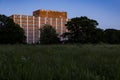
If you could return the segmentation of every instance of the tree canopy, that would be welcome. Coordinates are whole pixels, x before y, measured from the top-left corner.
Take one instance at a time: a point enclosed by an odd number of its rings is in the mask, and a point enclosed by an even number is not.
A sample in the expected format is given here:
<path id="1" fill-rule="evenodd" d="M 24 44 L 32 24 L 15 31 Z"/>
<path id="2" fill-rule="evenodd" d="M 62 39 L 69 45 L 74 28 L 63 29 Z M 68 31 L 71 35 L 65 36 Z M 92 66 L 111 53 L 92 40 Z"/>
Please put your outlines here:
<path id="1" fill-rule="evenodd" d="M 40 30 L 40 44 L 55 44 L 59 42 L 59 39 L 55 29 L 50 25 L 46 24 L 44 25 L 43 26 Z"/>
<path id="2" fill-rule="evenodd" d="M 120 43 L 120 30 L 112 29 L 106 29 L 104 32 L 104 40 L 103 40 L 105 43 L 116 44 Z"/>
<path id="3" fill-rule="evenodd" d="M 92 38 L 92 35 L 91 34 L 96 30 L 98 23 L 96 20 L 90 19 L 88 17 L 85 16 L 73 18 L 69 21 L 68 21 L 66 25 L 68 30 L 71 35 L 72 36 L 68 39 L 73 42 L 78 42 L 83 43 L 90 42 Z"/>
<path id="4" fill-rule="evenodd" d="M 0 15 L 0 43 L 3 44 L 10 44 L 21 43 L 25 43 L 25 40 L 26 38 L 24 34 L 24 30 L 17 24 L 15 24 L 13 20 L 10 18 L 4 15 Z"/>

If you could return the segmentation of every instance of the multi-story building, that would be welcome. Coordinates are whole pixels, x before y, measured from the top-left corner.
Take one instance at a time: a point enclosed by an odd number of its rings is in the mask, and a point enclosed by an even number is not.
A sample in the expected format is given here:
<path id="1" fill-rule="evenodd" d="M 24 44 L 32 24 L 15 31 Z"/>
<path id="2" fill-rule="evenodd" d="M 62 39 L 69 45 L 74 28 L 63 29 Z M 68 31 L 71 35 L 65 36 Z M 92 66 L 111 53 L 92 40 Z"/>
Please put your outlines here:
<path id="1" fill-rule="evenodd" d="M 67 18 L 67 14 L 66 12 L 62 12 L 47 10 L 37 10 L 33 12 L 33 16 L 23 15 L 13 14 L 15 15 L 10 16 L 14 21 L 16 23 L 20 25 L 20 27 L 22 27 L 24 29 L 26 37 L 27 37 L 26 42 L 29 43 L 38 43 L 40 38 L 40 28 L 45 24 L 49 24 L 55 28 L 57 33 L 60 35 L 61 34 L 67 31 L 66 30 L 65 24 L 68 19 Z"/>

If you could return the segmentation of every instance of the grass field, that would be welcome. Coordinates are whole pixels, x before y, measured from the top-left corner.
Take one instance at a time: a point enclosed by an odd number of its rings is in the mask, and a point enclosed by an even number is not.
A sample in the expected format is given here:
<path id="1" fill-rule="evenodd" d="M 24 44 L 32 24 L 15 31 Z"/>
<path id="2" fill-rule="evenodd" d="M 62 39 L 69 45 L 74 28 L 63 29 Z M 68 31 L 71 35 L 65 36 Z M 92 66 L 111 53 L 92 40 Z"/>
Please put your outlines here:
<path id="1" fill-rule="evenodd" d="M 93 45 L 89 44 L 87 45 L 0 45 L 0 80 L 120 80 L 120 45 L 108 45 L 104 44 L 100 45 Z"/>

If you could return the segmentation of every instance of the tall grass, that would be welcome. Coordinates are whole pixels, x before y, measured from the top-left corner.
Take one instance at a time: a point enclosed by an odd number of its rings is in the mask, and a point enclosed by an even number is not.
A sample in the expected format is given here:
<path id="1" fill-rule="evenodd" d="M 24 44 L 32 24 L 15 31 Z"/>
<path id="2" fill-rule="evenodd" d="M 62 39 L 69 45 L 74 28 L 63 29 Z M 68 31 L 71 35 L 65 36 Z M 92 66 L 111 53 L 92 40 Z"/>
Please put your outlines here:
<path id="1" fill-rule="evenodd" d="M 0 48 L 0 80 L 120 80 L 120 45 L 41 45 L 1 45 Z"/>

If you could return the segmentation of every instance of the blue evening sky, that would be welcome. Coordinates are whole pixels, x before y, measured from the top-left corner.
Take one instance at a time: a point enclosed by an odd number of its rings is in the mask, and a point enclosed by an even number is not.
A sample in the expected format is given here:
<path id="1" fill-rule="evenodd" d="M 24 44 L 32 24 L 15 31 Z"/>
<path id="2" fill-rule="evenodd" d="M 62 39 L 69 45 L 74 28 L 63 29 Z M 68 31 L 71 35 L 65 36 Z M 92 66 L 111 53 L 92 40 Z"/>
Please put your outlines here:
<path id="1" fill-rule="evenodd" d="M 52 10 L 60 11 L 64 11 L 68 12 L 68 18 L 78 17 L 82 16 L 86 16 L 93 19 L 97 20 L 99 22 L 99 26 L 97 26 L 103 29 L 110 28 L 120 29 L 120 0 L 0 0 L 0 14 L 4 14 L 8 16 L 12 15 L 13 14 L 17 14 L 32 15 L 32 12 L 39 9 Z"/>

